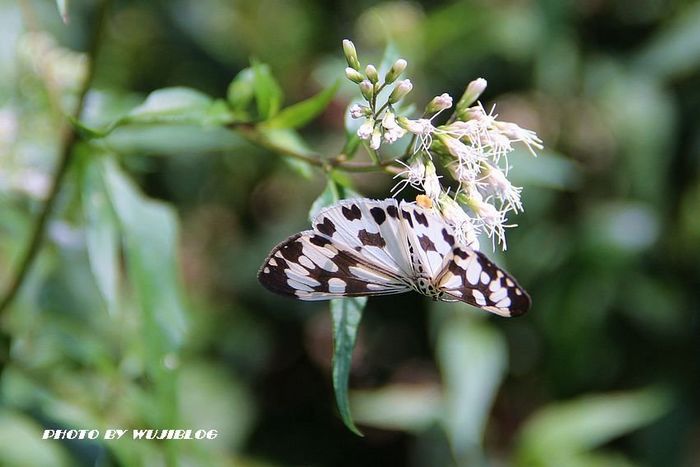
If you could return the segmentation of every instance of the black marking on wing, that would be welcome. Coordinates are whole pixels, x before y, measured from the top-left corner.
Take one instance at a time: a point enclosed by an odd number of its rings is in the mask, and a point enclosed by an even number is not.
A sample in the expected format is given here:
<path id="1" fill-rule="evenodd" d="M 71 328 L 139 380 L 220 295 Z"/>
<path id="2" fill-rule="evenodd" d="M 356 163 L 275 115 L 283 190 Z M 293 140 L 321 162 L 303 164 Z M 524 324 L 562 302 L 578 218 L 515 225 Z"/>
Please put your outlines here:
<path id="1" fill-rule="evenodd" d="M 382 208 L 378 207 L 374 207 L 370 209 L 370 212 L 373 218 L 377 224 L 381 226 L 385 221 L 386 219 L 386 214 L 384 210 Z M 389 206 L 392 207 L 394 206 Z"/>
<path id="2" fill-rule="evenodd" d="M 415 218 L 418 223 L 424 225 L 422 226 L 428 227 L 429 225 L 428 221 L 425 215 L 422 213 L 416 210 L 414 213 Z"/>
<path id="3" fill-rule="evenodd" d="M 430 238 L 426 235 L 422 235 L 418 237 L 421 248 L 426 252 L 431 251 L 437 251 L 435 245 Z"/>
<path id="4" fill-rule="evenodd" d="M 455 240 L 454 236 L 450 234 L 446 228 L 442 228 L 442 234 L 443 238 L 448 244 L 453 245 L 455 244 Z"/>
<path id="5" fill-rule="evenodd" d="M 381 234 L 377 233 L 373 233 L 367 232 L 364 228 L 358 232 L 358 237 L 362 244 L 366 246 L 374 246 L 382 248 L 387 245 L 385 241 Z"/>
<path id="6" fill-rule="evenodd" d="M 407 221 L 411 228 L 413 228 L 414 224 L 413 225 L 413 220 L 409 212 L 405 210 L 402 210 L 401 213 L 402 213 L 402 217 Z"/>
<path id="7" fill-rule="evenodd" d="M 386 211 L 388 214 L 390 216 L 395 219 L 398 218 L 398 211 L 397 207 L 393 205 L 389 205 L 386 210 Z"/>
<path id="8" fill-rule="evenodd" d="M 359 207 L 355 203 L 349 207 L 345 206 L 342 207 L 341 211 L 343 215 L 346 219 L 350 221 L 354 220 L 358 220 L 362 218 L 362 215 Z"/>
<path id="9" fill-rule="evenodd" d="M 336 230 L 335 224 L 328 218 L 324 218 L 323 222 L 316 225 L 316 230 L 325 235 L 329 237 L 332 237 Z"/>

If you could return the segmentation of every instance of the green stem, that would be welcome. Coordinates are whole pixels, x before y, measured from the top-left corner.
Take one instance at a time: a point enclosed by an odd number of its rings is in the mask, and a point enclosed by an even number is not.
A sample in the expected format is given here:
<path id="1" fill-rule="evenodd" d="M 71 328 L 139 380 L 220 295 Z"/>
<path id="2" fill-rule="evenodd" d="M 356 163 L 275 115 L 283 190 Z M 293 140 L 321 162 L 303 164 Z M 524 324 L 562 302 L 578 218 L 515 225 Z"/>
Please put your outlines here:
<path id="1" fill-rule="evenodd" d="M 381 170 L 388 173 L 398 173 L 399 168 L 393 160 L 383 161 L 376 160 L 371 163 L 353 163 L 345 161 L 345 155 L 339 154 L 334 157 L 328 158 L 321 158 L 320 155 L 314 157 L 299 153 L 287 147 L 278 145 L 272 142 L 261 133 L 254 126 L 244 125 L 231 127 L 248 141 L 253 144 L 285 157 L 293 158 L 323 169 L 333 169 L 348 172 L 369 172 Z"/>
<path id="2" fill-rule="evenodd" d="M 45 237 L 45 232 L 66 175 L 71 164 L 74 147 L 79 137 L 69 118 L 65 118 L 62 126 L 59 158 L 48 197 L 34 225 L 28 245 L 16 271 L 0 303 L 0 316 L 10 306 L 21 288 L 42 245 Z M 88 61 L 87 75 L 78 96 L 78 102 L 74 111 L 71 116 L 75 120 L 79 119 L 84 109 L 86 95 L 91 86 L 95 74 L 96 60 L 100 44 L 110 0 L 102 0 L 98 8 L 97 19 L 89 49 L 87 53 Z M 10 345 L 6 335 L 6 345 Z"/>

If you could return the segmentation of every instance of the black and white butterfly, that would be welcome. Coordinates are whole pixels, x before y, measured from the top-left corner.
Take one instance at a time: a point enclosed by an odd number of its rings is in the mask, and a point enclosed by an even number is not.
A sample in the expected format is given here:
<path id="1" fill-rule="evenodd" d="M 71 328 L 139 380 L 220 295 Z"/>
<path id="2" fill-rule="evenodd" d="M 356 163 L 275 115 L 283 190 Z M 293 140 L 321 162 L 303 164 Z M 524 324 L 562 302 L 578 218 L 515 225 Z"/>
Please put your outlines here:
<path id="1" fill-rule="evenodd" d="M 276 246 L 264 262 L 258 274 L 259 281 L 271 291 L 303 300 L 324 300 L 336 298 L 394 294 L 413 290 L 437 300 L 448 301 L 461 301 L 503 316 L 515 316 L 527 312 L 531 303 L 529 296 L 507 272 L 497 266 L 481 253 L 457 242 L 452 227 L 431 209 L 390 198 L 383 200 L 357 199 L 344 200 L 321 211 L 312 221 L 313 229 L 298 233 Z"/>

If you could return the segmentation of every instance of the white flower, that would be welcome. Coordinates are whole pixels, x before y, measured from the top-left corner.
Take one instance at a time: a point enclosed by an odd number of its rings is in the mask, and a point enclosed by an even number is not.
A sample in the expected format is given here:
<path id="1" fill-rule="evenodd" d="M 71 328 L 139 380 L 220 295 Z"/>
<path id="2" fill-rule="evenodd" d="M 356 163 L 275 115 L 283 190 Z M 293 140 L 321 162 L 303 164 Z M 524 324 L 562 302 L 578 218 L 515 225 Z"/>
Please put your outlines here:
<path id="1" fill-rule="evenodd" d="M 475 213 L 477 228 L 482 228 L 486 231 L 487 235 L 495 241 L 497 239 L 505 251 L 506 248 L 505 227 L 513 227 L 505 224 L 505 211 L 497 209 L 495 206 L 483 200 L 482 195 L 475 189 L 463 197 L 468 207 Z"/>
<path id="2" fill-rule="evenodd" d="M 485 188 L 495 195 L 505 203 L 505 210 L 523 211 L 520 195 L 522 188 L 512 185 L 501 170 L 494 166 L 488 163 L 484 163 L 481 167 L 482 178 L 479 180 L 484 184 Z"/>
<path id="3" fill-rule="evenodd" d="M 406 169 L 393 177 L 395 179 L 401 177 L 402 179 L 397 182 L 391 190 L 396 195 L 409 185 L 416 189 L 421 189 L 425 175 L 425 166 L 421 157 L 416 156 L 410 166 L 399 160 L 396 161 L 405 167 Z"/>
<path id="4" fill-rule="evenodd" d="M 452 156 L 456 158 L 456 162 L 457 166 L 454 170 L 457 179 L 463 183 L 471 183 L 475 180 L 479 165 L 479 161 L 482 155 L 478 149 L 473 146 L 466 145 L 457 139 L 445 134 L 438 134 L 438 138 Z"/>
<path id="5" fill-rule="evenodd" d="M 411 120 L 405 117 L 399 117 L 397 121 L 402 128 L 415 135 L 417 138 L 414 144 L 413 152 L 416 153 L 422 151 L 428 152 L 432 143 L 432 135 L 436 130 L 429 119 L 425 119 Z"/>
<path id="6" fill-rule="evenodd" d="M 501 133 L 503 135 L 508 138 L 513 142 L 521 142 L 526 145 L 531 154 L 536 155 L 533 149 L 533 147 L 539 150 L 543 150 L 542 140 L 538 137 L 534 131 L 521 128 L 517 124 L 508 122 L 500 122 L 496 121 L 494 125 Z"/>
<path id="7" fill-rule="evenodd" d="M 357 133 L 358 137 L 363 140 L 369 140 L 372 135 L 374 128 L 374 118 L 369 118 L 358 128 Z"/>
<path id="8" fill-rule="evenodd" d="M 405 135 L 406 131 L 397 124 L 393 113 L 387 111 L 384 116 L 382 120 L 382 125 L 385 129 L 384 134 L 384 138 L 389 144 L 393 143 Z"/>
<path id="9" fill-rule="evenodd" d="M 453 228 L 457 242 L 468 246 L 475 250 L 479 250 L 479 245 L 477 237 L 477 230 L 472 219 L 462 208 L 458 203 L 446 194 L 444 193 L 440 196 L 439 203 L 442 216 Z"/>

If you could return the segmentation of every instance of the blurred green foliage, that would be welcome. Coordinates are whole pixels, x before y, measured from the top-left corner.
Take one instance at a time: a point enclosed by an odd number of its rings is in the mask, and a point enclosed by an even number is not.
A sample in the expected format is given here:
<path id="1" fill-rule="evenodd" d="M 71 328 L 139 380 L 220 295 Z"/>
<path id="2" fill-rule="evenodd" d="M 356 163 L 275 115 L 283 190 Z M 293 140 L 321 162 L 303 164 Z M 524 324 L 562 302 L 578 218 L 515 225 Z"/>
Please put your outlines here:
<path id="1" fill-rule="evenodd" d="M 700 226 L 700 3 L 684 0 L 362 2 L 217 0 L 146 2 L 124 0 L 111 4 L 84 113 L 71 123 L 80 136 L 40 253 L 15 302 L 0 317 L 3 334 L 10 343 L 0 387 L 0 465 L 517 465 L 523 466 L 696 465 L 698 461 Z M 483 75 L 490 82 L 484 100 L 505 119 L 538 131 L 547 149 L 535 160 L 514 153 L 512 178 L 523 187 L 525 210 L 509 233 L 508 252 L 498 257 L 532 294 L 532 312 L 514 321 L 490 317 L 464 306 L 429 303 L 411 295 L 368 300 L 357 335 L 346 335 L 355 354 L 340 367 L 331 365 L 334 333 L 327 304 L 296 302 L 268 294 L 256 281 L 256 270 L 273 244 L 308 226 L 307 213 L 328 185 L 322 170 L 284 155 L 284 147 L 307 157 L 353 153 L 359 144 L 345 134 L 344 110 L 355 96 L 350 83 L 337 84 L 344 67 L 340 41 L 352 37 L 361 55 L 379 63 L 390 41 L 389 57 L 406 57 L 418 105 L 445 91 L 458 97 L 468 81 Z M 50 187 L 62 140 L 61 128 L 77 99 L 89 66 L 85 58 L 97 12 L 94 1 L 0 0 L 0 284 L 8 284 L 16 270 Z M 43 441 L 46 428 L 217 428 L 220 437 L 204 441 Z M 393 182 L 387 173 L 335 173 L 333 182 L 367 196 L 385 198 Z M 338 394 L 366 437 L 360 439 L 345 428 L 335 410 L 333 383 L 349 377 L 351 394 Z M 262 121 L 258 138 L 227 124 Z"/>

